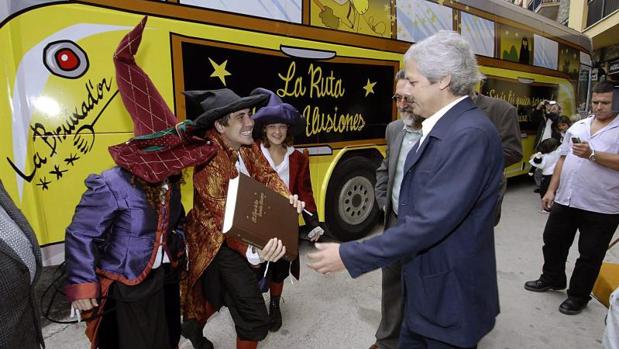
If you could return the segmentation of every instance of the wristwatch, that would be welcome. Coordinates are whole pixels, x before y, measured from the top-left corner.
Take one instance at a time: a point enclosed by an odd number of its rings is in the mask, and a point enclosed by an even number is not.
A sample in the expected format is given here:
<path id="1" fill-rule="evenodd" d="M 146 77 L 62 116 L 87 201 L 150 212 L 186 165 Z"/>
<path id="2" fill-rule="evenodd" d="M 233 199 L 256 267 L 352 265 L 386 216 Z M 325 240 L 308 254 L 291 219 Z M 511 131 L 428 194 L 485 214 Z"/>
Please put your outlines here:
<path id="1" fill-rule="evenodd" d="M 589 157 L 589 160 L 596 162 L 597 158 L 595 152 L 593 148 L 589 148 L 591 149 L 591 153 Z"/>

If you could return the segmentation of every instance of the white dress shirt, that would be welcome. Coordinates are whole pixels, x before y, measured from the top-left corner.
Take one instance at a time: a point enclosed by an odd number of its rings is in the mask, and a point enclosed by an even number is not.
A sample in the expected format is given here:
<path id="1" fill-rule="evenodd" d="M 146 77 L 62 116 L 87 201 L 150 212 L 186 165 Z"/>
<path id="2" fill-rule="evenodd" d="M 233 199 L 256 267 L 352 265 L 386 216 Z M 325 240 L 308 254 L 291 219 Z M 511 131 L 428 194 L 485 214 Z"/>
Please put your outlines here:
<path id="1" fill-rule="evenodd" d="M 434 114 L 426 119 L 422 123 L 422 134 L 417 151 L 421 147 L 427 136 L 431 131 L 436 124 L 448 111 L 458 103 L 469 96 L 462 96 L 442 108 Z"/>

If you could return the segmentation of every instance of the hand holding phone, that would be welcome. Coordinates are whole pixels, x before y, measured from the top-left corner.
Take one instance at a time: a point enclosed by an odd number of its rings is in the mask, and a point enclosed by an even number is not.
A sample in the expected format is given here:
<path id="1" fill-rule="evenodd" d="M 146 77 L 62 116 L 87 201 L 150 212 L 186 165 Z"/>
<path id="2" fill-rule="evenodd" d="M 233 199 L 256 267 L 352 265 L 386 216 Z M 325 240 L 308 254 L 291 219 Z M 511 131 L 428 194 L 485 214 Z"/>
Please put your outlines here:
<path id="1" fill-rule="evenodd" d="M 581 141 L 579 137 L 572 137 L 571 139 L 573 144 L 577 144 L 582 142 Z"/>

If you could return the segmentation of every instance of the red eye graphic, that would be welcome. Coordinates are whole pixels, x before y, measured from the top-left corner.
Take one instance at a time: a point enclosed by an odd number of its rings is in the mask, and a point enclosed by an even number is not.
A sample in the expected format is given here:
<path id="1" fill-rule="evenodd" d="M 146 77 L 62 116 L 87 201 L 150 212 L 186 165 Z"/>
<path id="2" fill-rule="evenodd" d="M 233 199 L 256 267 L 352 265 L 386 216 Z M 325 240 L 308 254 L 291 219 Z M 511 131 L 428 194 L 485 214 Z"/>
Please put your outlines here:
<path id="1" fill-rule="evenodd" d="M 65 41 L 58 41 L 48 44 L 43 51 L 43 58 L 45 66 L 52 74 L 66 78 L 77 78 L 83 75 L 88 69 L 89 63 L 85 52 L 75 43 L 71 41 L 63 40 Z"/>
<path id="2" fill-rule="evenodd" d="M 56 61 L 58 66 L 62 69 L 68 71 L 75 70 L 79 66 L 80 62 L 79 58 L 74 52 L 69 49 L 62 49 L 57 51 L 55 55 Z"/>

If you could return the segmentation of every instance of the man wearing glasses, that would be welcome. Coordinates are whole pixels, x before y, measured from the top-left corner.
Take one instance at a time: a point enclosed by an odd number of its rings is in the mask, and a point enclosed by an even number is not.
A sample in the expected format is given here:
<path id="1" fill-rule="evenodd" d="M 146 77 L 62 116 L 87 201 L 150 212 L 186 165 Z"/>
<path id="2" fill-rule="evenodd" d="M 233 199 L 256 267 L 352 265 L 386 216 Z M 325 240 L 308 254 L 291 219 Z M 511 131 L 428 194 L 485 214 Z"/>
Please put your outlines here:
<path id="1" fill-rule="evenodd" d="M 380 208 L 384 211 L 384 226 L 385 230 L 397 223 L 397 213 L 400 188 L 403 176 L 403 169 L 406 158 L 409 152 L 421 137 L 421 124 L 422 118 L 413 114 L 411 105 L 412 99 L 410 92 L 411 86 L 405 76 L 404 70 L 400 70 L 395 77 L 396 84 L 395 93 L 392 98 L 396 104 L 401 119 L 393 121 L 387 126 L 385 138 L 387 146 L 386 155 L 380 166 L 376 171 L 375 195 Z M 401 286 L 401 265 L 399 261 L 382 269 L 381 322 L 376 333 L 376 342 L 369 349 L 386 349 L 397 348 L 400 329 L 403 317 L 403 308 Z"/>

